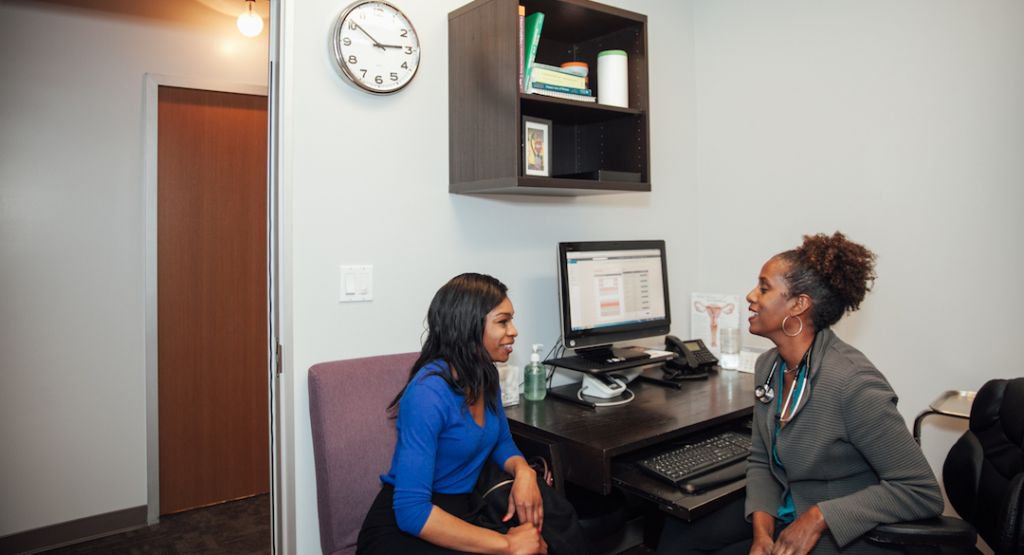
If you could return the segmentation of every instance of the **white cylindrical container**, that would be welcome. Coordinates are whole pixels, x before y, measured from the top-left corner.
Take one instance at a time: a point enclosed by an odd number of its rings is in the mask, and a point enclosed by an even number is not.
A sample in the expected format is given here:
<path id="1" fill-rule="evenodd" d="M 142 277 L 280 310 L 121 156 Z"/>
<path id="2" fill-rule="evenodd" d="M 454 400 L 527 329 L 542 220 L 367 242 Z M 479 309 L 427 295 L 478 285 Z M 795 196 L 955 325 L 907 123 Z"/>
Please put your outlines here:
<path id="1" fill-rule="evenodd" d="M 627 54 L 622 50 L 606 50 L 598 53 L 597 73 L 598 95 L 598 100 L 601 104 L 629 108 L 628 87 Z"/>

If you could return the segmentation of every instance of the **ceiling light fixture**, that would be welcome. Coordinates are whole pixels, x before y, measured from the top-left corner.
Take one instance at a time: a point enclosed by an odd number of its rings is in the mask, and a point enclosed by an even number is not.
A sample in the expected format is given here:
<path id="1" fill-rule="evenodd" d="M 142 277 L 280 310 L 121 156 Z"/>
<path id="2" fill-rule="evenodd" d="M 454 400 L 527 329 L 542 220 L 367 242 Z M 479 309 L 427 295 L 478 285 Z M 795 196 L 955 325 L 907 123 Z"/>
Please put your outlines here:
<path id="1" fill-rule="evenodd" d="M 246 0 L 247 10 L 242 12 L 238 17 L 236 23 L 239 30 L 245 37 L 255 37 L 259 35 L 263 28 L 263 21 L 259 14 L 253 12 L 253 7 L 255 0 Z"/>

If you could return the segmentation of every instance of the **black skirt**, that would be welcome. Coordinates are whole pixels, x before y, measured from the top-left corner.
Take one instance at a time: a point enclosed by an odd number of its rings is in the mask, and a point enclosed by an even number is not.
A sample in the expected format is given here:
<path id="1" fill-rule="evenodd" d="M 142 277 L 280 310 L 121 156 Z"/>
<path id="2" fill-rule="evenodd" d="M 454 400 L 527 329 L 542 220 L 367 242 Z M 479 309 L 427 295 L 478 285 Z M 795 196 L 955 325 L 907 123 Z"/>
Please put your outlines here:
<path id="1" fill-rule="evenodd" d="M 394 487 L 388 484 L 382 484 L 382 488 L 373 503 L 362 525 L 357 542 L 357 555 L 370 555 L 419 554 L 440 555 L 459 554 L 464 553 L 437 546 L 399 529 L 394 515 L 393 502 Z M 460 494 L 443 494 L 433 493 L 432 503 L 452 515 L 467 521 L 473 511 L 472 493 Z"/>
<path id="2" fill-rule="evenodd" d="M 518 525 L 518 519 L 514 516 L 508 523 L 501 520 L 507 509 L 512 477 L 493 464 L 487 464 L 482 471 L 474 490 L 464 494 L 432 494 L 432 503 L 448 513 L 473 525 L 505 533 L 510 526 Z M 357 542 L 357 555 L 429 554 L 434 555 L 464 553 L 437 546 L 405 532 L 398 528 L 393 509 L 394 486 L 384 484 L 364 520 Z M 550 488 L 539 475 L 538 484 L 543 502 L 544 520 L 542 536 L 547 544 L 549 555 L 582 555 L 589 552 L 589 547 L 582 533 L 575 510 L 563 496 Z"/>

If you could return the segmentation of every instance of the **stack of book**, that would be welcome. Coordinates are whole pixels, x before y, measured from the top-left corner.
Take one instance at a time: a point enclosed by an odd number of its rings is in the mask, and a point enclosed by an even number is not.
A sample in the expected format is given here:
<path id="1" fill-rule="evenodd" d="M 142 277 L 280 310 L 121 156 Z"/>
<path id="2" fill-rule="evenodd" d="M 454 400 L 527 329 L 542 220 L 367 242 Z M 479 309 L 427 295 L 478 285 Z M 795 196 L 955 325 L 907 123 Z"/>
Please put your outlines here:
<path id="1" fill-rule="evenodd" d="M 530 73 L 529 92 L 533 94 L 538 94 L 586 102 L 592 102 L 596 100 L 593 96 L 590 88 L 588 88 L 587 76 L 574 69 L 569 69 L 538 63 L 534 63 Z"/>
<path id="2" fill-rule="evenodd" d="M 586 70 L 579 67 L 565 68 L 548 65 L 535 62 L 541 31 L 543 27 L 545 16 L 543 12 L 536 12 L 526 15 L 524 6 L 519 6 L 519 54 L 520 62 L 519 83 L 520 91 L 530 94 L 537 94 L 566 99 L 588 102 L 595 102 L 592 91 L 588 88 Z"/>

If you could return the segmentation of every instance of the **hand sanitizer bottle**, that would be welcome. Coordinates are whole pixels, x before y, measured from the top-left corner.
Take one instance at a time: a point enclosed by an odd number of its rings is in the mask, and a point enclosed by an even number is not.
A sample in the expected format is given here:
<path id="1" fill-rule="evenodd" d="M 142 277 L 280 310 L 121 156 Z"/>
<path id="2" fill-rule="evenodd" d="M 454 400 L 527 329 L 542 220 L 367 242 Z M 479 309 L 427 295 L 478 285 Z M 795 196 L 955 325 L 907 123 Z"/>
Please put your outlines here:
<path id="1" fill-rule="evenodd" d="M 540 351 L 544 346 L 541 344 L 535 344 L 531 346 L 533 351 L 531 355 L 529 364 L 525 367 L 524 378 L 524 396 L 527 401 L 539 401 L 544 399 L 546 394 L 546 371 L 544 366 L 540 362 L 541 358 Z"/>

